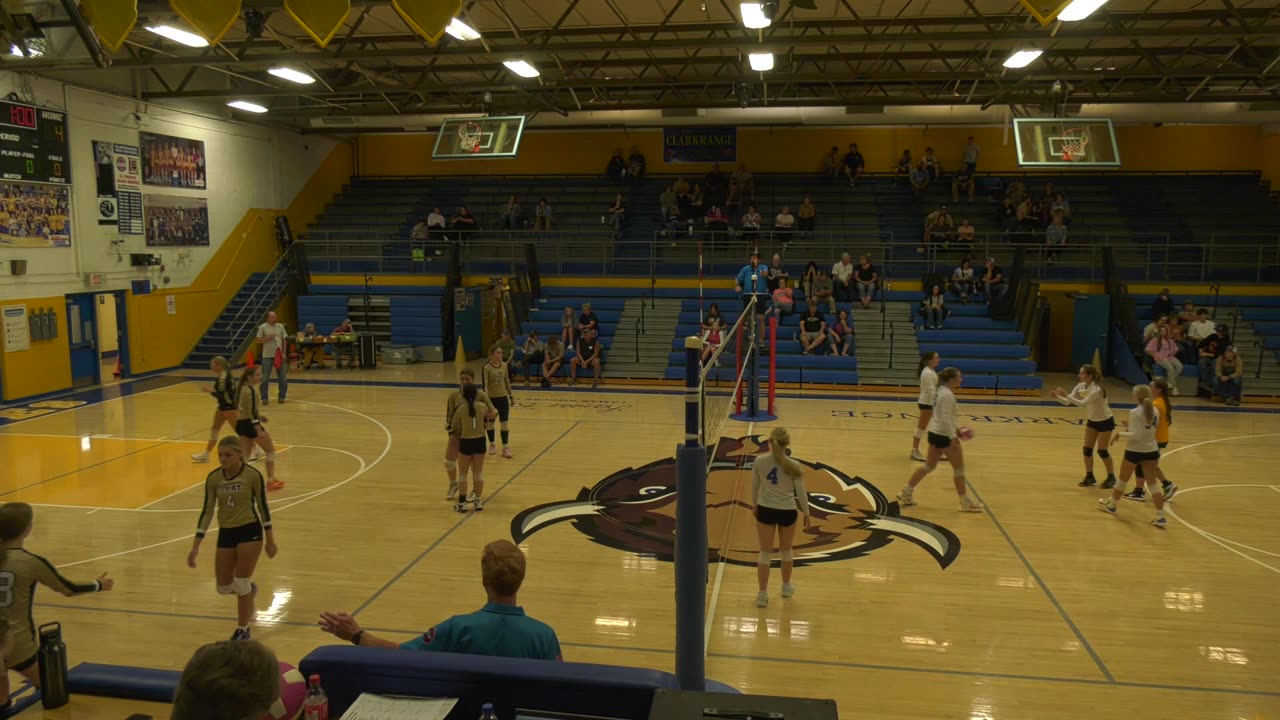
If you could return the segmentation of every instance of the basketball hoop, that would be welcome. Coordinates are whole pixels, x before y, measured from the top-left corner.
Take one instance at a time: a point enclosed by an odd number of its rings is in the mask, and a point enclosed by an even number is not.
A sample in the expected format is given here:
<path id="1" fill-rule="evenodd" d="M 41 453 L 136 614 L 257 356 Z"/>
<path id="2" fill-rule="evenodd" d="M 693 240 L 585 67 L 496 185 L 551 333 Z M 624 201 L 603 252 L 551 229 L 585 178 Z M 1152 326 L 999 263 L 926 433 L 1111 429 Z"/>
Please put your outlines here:
<path id="1" fill-rule="evenodd" d="M 1088 138 L 1084 134 L 1083 129 L 1067 129 L 1062 132 L 1061 141 L 1061 147 L 1062 157 L 1064 161 L 1073 162 L 1083 160 L 1088 142 Z"/>
<path id="2" fill-rule="evenodd" d="M 459 125 L 457 133 L 459 150 L 465 152 L 476 153 L 480 151 L 480 146 L 483 136 L 483 129 L 478 123 L 472 122 L 466 122 Z"/>

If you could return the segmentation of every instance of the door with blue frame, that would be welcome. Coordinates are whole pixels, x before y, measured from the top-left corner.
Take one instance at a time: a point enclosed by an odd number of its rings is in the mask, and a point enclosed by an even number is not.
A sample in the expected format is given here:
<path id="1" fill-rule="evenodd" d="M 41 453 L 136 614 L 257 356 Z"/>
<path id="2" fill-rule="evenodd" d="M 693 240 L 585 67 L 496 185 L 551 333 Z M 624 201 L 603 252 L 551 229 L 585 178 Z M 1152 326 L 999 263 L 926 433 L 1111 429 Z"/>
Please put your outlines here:
<path id="1" fill-rule="evenodd" d="M 72 386 L 78 387 L 100 383 L 100 364 L 97 347 L 95 296 L 91 294 L 67 295 L 67 323 L 71 362 Z"/>

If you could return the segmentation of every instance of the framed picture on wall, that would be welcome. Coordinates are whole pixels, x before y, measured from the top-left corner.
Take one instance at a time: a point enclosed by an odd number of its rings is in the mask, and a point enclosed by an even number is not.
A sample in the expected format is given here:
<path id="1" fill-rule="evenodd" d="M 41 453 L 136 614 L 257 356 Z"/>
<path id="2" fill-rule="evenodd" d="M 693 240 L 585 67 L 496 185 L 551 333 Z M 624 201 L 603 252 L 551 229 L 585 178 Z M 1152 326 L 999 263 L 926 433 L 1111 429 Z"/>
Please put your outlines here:
<path id="1" fill-rule="evenodd" d="M 70 186 L 62 185 L 0 181 L 0 247 L 70 247 L 71 241 Z"/>
<path id="2" fill-rule="evenodd" d="M 210 246 L 208 207 L 207 199 L 202 198 L 166 195 L 148 194 L 143 197 L 146 247 Z"/>
<path id="3" fill-rule="evenodd" d="M 144 132 L 140 132 L 143 185 L 201 190 L 207 190 L 205 145 L 202 141 Z"/>

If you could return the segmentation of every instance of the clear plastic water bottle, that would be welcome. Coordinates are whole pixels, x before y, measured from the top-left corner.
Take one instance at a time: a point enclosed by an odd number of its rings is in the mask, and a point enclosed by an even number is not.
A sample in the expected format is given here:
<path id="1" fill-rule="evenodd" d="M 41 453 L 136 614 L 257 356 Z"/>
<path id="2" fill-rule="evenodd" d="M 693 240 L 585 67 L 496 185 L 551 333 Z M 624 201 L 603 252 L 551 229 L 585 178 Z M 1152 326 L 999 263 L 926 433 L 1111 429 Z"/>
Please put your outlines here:
<path id="1" fill-rule="evenodd" d="M 495 712 L 493 704 L 489 703 L 482 704 L 482 711 L 479 720 L 498 720 L 498 717 Z"/>
<path id="2" fill-rule="evenodd" d="M 327 696 L 320 684 L 320 677 L 317 673 L 309 677 L 307 693 L 303 705 L 303 720 L 329 720 L 329 704 Z"/>

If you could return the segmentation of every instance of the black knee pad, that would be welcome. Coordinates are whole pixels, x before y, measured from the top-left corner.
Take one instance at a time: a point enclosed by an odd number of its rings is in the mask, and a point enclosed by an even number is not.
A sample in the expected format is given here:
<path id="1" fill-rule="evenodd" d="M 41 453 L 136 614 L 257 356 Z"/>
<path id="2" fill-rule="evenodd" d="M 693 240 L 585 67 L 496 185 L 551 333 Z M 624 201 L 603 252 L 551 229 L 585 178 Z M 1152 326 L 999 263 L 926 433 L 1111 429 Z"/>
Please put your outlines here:
<path id="1" fill-rule="evenodd" d="M 1083 447 L 1082 451 L 1084 457 L 1092 457 L 1094 454 L 1094 447 Z"/>
<path id="2" fill-rule="evenodd" d="M 1102 449 L 1097 452 L 1099 458 L 1105 460 L 1110 458 L 1110 452 L 1106 449 Z"/>

